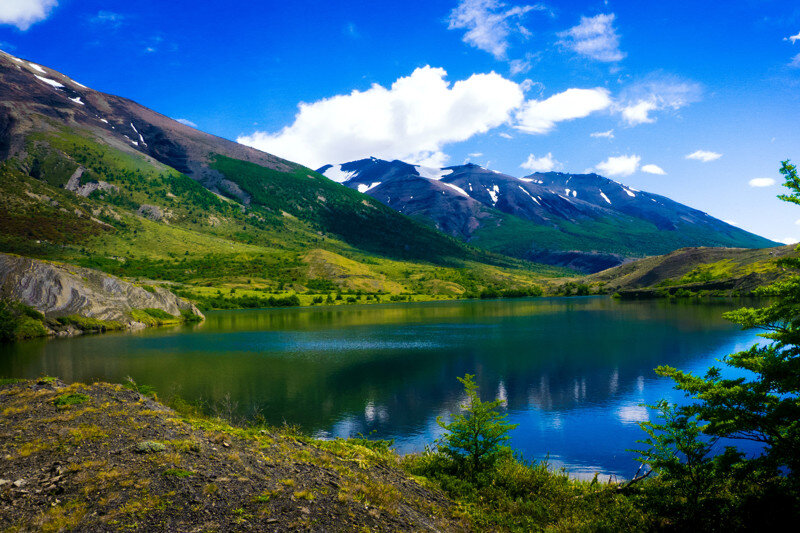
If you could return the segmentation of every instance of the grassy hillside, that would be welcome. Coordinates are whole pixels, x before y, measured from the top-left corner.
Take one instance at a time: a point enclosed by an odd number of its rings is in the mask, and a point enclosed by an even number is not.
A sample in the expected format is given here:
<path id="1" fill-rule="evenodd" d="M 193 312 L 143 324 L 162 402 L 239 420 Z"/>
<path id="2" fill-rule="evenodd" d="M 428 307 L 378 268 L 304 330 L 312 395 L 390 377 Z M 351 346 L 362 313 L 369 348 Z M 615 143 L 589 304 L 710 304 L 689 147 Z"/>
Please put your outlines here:
<path id="1" fill-rule="evenodd" d="M 29 135 L 24 156 L 0 163 L 0 251 L 68 262 L 122 276 L 154 280 L 211 306 L 228 299 L 227 305 L 259 306 L 270 299 L 297 295 L 299 303 L 347 303 L 349 297 L 367 303 L 366 295 L 400 296 L 416 299 L 454 297 L 487 289 L 527 288 L 543 278 L 567 274 L 563 269 L 543 267 L 477 251 L 397 213 L 382 204 L 299 166 L 287 173 L 218 155 L 211 167 L 240 189 L 243 201 L 215 194 L 189 177 L 144 155 L 101 139 L 88 130 L 62 127 Z"/>
<path id="2" fill-rule="evenodd" d="M 701 248 L 691 248 L 681 249 L 666 255 L 645 258 L 581 278 L 581 282 L 599 287 L 605 292 L 618 293 L 624 297 L 660 297 L 673 295 L 684 296 L 703 294 L 748 294 L 756 288 L 770 283 L 787 275 L 787 271 L 779 264 L 782 258 L 800 256 L 795 245 L 761 249 Z"/>

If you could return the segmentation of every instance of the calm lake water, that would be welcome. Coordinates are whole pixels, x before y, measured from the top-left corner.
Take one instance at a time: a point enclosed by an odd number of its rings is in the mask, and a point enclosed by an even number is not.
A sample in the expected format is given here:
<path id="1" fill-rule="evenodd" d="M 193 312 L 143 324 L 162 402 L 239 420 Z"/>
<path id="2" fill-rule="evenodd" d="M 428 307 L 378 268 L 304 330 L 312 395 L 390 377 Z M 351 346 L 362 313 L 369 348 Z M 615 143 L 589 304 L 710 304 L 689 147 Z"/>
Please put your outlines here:
<path id="1" fill-rule="evenodd" d="M 420 451 L 441 433 L 435 418 L 456 411 L 464 395 L 456 377 L 475 373 L 484 400 L 495 397 L 506 399 L 510 422 L 518 423 L 510 444 L 528 460 L 545 459 L 579 477 L 599 472 L 630 478 L 636 471 L 635 455 L 627 452 L 643 434 L 636 423 L 652 415 L 640 403 L 652 404 L 661 398 L 682 400 L 669 381 L 656 376 L 652 370 L 661 363 L 700 372 L 724 355 L 756 343 L 756 332 L 744 331 L 720 318 L 724 311 L 738 307 L 742 302 L 620 302 L 604 297 L 586 297 L 235 311 L 208 313 L 206 321 L 197 326 L 0 345 L 0 377 L 58 376 L 66 381 L 105 380 L 119 382 L 130 375 L 140 384 L 153 385 L 162 397 L 177 393 L 185 399 L 215 403 L 229 395 L 243 417 L 259 411 L 271 424 L 285 421 L 319 437 L 362 435 L 393 439 L 400 452 Z"/>

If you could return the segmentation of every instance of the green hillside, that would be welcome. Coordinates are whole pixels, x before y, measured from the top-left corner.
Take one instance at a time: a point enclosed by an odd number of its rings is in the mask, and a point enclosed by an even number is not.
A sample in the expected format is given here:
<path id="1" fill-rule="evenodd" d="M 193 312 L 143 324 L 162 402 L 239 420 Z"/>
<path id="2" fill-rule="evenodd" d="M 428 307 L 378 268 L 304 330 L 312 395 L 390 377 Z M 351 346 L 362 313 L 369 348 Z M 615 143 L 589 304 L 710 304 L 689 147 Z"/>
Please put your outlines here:
<path id="1" fill-rule="evenodd" d="M 504 258 L 475 250 L 299 165 L 283 172 L 217 154 L 210 165 L 249 197 L 246 203 L 214 193 L 187 176 L 141 153 L 118 146 L 87 129 L 61 127 L 53 131 L 32 133 L 27 137 L 24 157 L 11 158 L 0 164 L 0 251 L 60 261 L 98 269 L 112 274 L 160 281 L 184 295 L 209 305 L 260 306 L 270 297 L 299 296 L 299 303 L 309 304 L 339 292 L 346 296 L 333 302 L 347 302 L 347 294 L 364 302 L 360 295 L 385 294 L 383 299 L 449 297 L 486 290 L 530 287 L 541 278 L 562 275 L 567 271 Z M 83 169 L 77 181 L 73 178 L 69 191 L 64 188 L 79 169 Z"/>

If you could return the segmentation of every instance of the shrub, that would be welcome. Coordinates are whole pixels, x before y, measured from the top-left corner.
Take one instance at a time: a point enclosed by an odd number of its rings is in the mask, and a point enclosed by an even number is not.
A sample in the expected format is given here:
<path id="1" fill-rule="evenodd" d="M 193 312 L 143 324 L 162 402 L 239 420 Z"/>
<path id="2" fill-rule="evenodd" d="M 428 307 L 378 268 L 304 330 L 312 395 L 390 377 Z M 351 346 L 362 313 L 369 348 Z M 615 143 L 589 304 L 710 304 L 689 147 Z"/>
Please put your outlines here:
<path id="1" fill-rule="evenodd" d="M 0 299 L 0 342 L 9 342 L 26 339 L 45 336 L 49 333 L 43 322 L 45 319 L 44 315 L 36 310 L 22 303 L 4 299 Z"/>
<path id="2" fill-rule="evenodd" d="M 516 428 L 517 424 L 510 424 L 505 421 L 507 415 L 498 413 L 498 409 L 503 403 L 502 399 L 489 402 L 481 401 L 473 375 L 467 374 L 462 378 L 457 378 L 463 385 L 469 400 L 462 407 L 463 412 L 454 416 L 452 422 L 446 424 L 441 417 L 436 421 L 446 432 L 441 438 L 438 446 L 440 451 L 452 459 L 458 469 L 467 473 L 473 480 L 479 474 L 492 468 L 503 450 L 502 444 L 509 439 L 508 432 Z"/>

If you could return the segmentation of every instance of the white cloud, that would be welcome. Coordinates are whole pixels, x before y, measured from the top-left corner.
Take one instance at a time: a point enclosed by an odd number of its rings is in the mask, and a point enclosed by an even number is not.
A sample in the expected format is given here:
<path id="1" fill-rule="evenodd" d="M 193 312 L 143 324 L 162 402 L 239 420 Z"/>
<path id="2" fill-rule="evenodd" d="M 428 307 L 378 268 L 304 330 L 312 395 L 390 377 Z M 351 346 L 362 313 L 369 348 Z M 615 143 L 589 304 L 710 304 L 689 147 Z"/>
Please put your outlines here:
<path id="1" fill-rule="evenodd" d="M 581 22 L 576 26 L 558 34 L 561 39 L 559 43 L 579 54 L 598 61 L 607 62 L 616 62 L 621 60 L 627 55 L 619 50 L 619 36 L 613 26 L 615 14 L 602 14 L 591 17 L 581 17 Z"/>
<path id="2" fill-rule="evenodd" d="M 651 101 L 641 101 L 622 108 L 622 116 L 629 125 L 634 125 L 642 123 L 650 123 L 655 122 L 655 119 L 649 116 L 650 111 L 657 109 L 657 105 Z"/>
<path id="3" fill-rule="evenodd" d="M 518 6 L 507 9 L 505 4 L 497 0 L 460 0 L 459 4 L 450 14 L 448 18 L 448 29 L 463 29 L 467 30 L 462 39 L 467 44 L 490 53 L 497 59 L 505 59 L 509 45 L 509 37 L 513 34 L 517 34 L 524 38 L 530 36 L 530 32 L 518 22 L 525 14 L 532 10 L 547 10 L 542 4 Z"/>
<path id="4" fill-rule="evenodd" d="M 239 142 L 315 168 L 327 164 L 373 156 L 391 159 L 396 158 L 431 166 L 442 166 L 447 157 L 441 150 L 446 143 L 462 141 L 508 122 L 513 111 L 522 105 L 524 97 L 519 85 L 495 73 L 471 75 L 468 79 L 451 83 L 445 80 L 446 73 L 444 69 L 427 66 L 417 69 L 409 76 L 398 79 L 388 88 L 375 84 L 366 91 L 355 91 L 310 103 L 301 103 L 293 124 L 276 133 L 258 132 L 237 138 Z"/>
<path id="5" fill-rule="evenodd" d="M 498 134 L 499 136 L 504 138 L 507 139 L 511 139 L 514 137 L 508 133 L 502 132 Z"/>
<path id="6" fill-rule="evenodd" d="M 532 66 L 531 60 L 527 59 L 516 59 L 509 62 L 509 71 L 512 76 L 520 74 L 524 74 L 530 70 Z"/>
<path id="7" fill-rule="evenodd" d="M 702 90 L 699 84 L 673 76 L 661 74 L 655 74 L 626 88 L 617 100 L 616 106 L 626 123 L 631 126 L 639 124 L 655 122 L 655 117 L 651 116 L 652 112 L 668 109 L 677 110 L 700 99 Z"/>
<path id="8" fill-rule="evenodd" d="M 187 119 L 183 118 L 178 118 L 180 119 L 176 119 L 176 121 L 182 124 L 189 126 L 193 128 L 197 128 L 197 124 Z"/>
<path id="9" fill-rule="evenodd" d="M 751 187 L 768 187 L 776 184 L 776 180 L 772 178 L 763 177 L 761 178 L 753 178 L 748 182 Z"/>
<path id="10" fill-rule="evenodd" d="M 614 137 L 614 130 L 612 129 L 604 132 L 594 132 L 590 134 L 591 137 L 596 138 L 604 138 L 613 139 Z"/>
<path id="11" fill-rule="evenodd" d="M 520 165 L 520 167 L 534 172 L 547 172 L 555 170 L 559 170 L 564 167 L 561 163 L 553 158 L 552 153 L 548 153 L 548 154 L 537 159 L 534 154 L 529 154 L 528 159 Z"/>
<path id="12" fill-rule="evenodd" d="M 660 167 L 654 164 L 646 164 L 641 167 L 641 171 L 647 173 L 659 175 L 666 175 L 666 172 Z"/>
<path id="13" fill-rule="evenodd" d="M 551 131 L 558 122 L 585 117 L 594 112 L 608 108 L 612 102 L 607 90 L 602 88 L 588 89 L 578 89 L 572 88 L 543 100 L 531 100 L 525 103 L 522 109 L 517 113 L 515 127 L 525 132 L 535 134 L 542 134 Z"/>
<path id="14" fill-rule="evenodd" d="M 113 29 L 117 29 L 125 22 L 126 16 L 121 14 L 109 11 L 102 10 L 90 18 L 89 22 L 95 25 L 107 27 Z"/>
<path id="15" fill-rule="evenodd" d="M 780 242 L 786 245 L 789 245 L 798 244 L 799 241 L 797 239 L 789 237 L 785 237 L 783 238 L 774 238 L 771 240 L 775 241 Z"/>
<path id="16" fill-rule="evenodd" d="M 602 174 L 609 176 L 629 176 L 637 171 L 641 158 L 636 155 L 623 155 L 625 156 L 610 157 L 606 160 L 596 165 L 596 169 Z"/>
<path id="17" fill-rule="evenodd" d="M 33 24 L 47 18 L 54 7 L 57 6 L 57 0 L 2 0 L 0 3 L 0 24 L 6 24 L 15 26 L 23 31 L 27 30 Z"/>
<path id="18" fill-rule="evenodd" d="M 790 36 L 785 39 L 785 40 L 789 40 L 793 45 L 796 41 L 800 40 L 800 33 L 799 31 L 796 35 Z"/>
<path id="19" fill-rule="evenodd" d="M 789 64 L 790 67 L 799 68 L 800 68 L 800 54 L 796 54 L 792 59 Z"/>
<path id="20" fill-rule="evenodd" d="M 800 219 L 799 219 L 795 221 L 795 223 L 796 225 L 800 225 Z"/>
<path id="21" fill-rule="evenodd" d="M 722 154 L 710 151 L 698 150 L 694 152 L 685 156 L 686 159 L 697 160 L 703 162 L 708 162 L 713 161 L 722 157 Z"/>
<path id="22" fill-rule="evenodd" d="M 477 152 L 468 154 L 470 156 L 468 157 L 477 158 L 483 156 L 483 153 L 479 152 Z"/>

